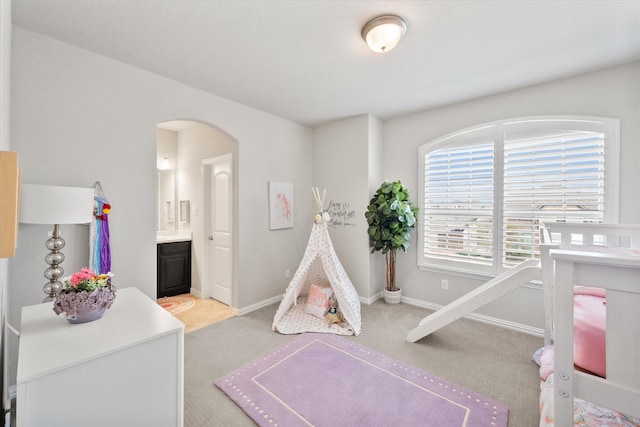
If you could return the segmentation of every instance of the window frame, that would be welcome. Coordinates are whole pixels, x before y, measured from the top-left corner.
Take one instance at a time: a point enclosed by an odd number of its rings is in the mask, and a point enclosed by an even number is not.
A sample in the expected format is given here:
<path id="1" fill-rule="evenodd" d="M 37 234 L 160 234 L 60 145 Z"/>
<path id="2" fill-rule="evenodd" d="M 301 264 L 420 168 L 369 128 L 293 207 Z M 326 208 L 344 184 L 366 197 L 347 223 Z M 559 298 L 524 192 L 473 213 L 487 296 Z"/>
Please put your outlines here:
<path id="1" fill-rule="evenodd" d="M 421 145 L 418 149 L 418 203 L 420 211 L 417 227 L 417 265 L 420 270 L 473 278 L 493 277 L 507 270 L 503 265 L 502 259 L 503 235 L 503 207 L 504 141 L 506 133 L 515 132 L 534 131 L 544 125 L 544 129 L 567 129 L 567 125 L 576 130 L 604 133 L 604 209 L 603 223 L 615 224 L 619 222 L 620 160 L 620 120 L 614 118 L 583 116 L 530 116 L 496 121 L 477 125 L 453 132 Z M 471 145 L 470 141 L 480 138 L 492 138 L 494 146 L 493 231 L 493 252 L 491 265 L 479 265 L 463 262 L 425 256 L 425 156 L 430 152 L 447 147 Z"/>

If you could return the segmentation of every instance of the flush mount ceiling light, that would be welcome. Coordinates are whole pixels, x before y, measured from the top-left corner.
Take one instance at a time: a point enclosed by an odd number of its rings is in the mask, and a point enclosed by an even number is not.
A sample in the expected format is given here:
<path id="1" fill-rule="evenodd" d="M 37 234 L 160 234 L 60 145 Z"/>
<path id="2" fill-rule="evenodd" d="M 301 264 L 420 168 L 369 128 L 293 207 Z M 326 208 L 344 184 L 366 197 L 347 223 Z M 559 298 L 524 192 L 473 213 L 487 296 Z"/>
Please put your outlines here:
<path id="1" fill-rule="evenodd" d="M 361 33 L 363 38 L 366 42 L 371 50 L 382 53 L 387 52 L 394 48 L 406 32 L 407 25 L 404 19 L 395 15 L 383 15 L 375 18 L 368 22 L 363 28 Z"/>

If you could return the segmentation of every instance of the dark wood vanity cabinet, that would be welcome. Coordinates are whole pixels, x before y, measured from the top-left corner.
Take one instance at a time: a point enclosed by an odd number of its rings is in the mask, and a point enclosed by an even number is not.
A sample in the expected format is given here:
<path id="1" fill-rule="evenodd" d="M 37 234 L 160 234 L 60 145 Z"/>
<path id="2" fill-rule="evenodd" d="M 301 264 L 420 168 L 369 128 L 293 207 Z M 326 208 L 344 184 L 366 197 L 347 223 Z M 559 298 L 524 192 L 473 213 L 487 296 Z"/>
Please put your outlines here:
<path id="1" fill-rule="evenodd" d="M 157 244 L 157 296 L 158 298 L 188 293 L 190 292 L 191 282 L 191 241 L 182 241 L 180 242 L 174 242 Z"/>

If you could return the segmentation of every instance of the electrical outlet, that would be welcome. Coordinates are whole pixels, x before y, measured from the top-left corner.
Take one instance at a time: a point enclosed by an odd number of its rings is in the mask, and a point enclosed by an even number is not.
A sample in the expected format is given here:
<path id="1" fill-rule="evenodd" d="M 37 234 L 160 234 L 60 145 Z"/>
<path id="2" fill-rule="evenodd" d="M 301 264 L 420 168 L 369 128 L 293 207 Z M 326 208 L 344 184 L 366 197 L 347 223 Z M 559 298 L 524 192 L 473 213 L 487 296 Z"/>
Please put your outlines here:
<path id="1" fill-rule="evenodd" d="M 289 269 L 286 269 L 284 275 L 286 279 L 290 278 L 291 277 L 291 273 Z"/>
<path id="2" fill-rule="evenodd" d="M 446 290 L 448 290 L 448 280 L 445 279 L 441 279 L 441 289 Z"/>

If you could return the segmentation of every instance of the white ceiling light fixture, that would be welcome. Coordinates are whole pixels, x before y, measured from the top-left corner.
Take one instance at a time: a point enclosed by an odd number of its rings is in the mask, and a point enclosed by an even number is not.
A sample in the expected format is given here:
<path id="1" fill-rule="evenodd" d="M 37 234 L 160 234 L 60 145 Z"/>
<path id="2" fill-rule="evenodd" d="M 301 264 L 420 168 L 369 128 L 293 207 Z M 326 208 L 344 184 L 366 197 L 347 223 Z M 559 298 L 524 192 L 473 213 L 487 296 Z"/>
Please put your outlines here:
<path id="1" fill-rule="evenodd" d="M 406 21 L 401 17 L 394 15 L 383 15 L 375 18 L 368 22 L 362 29 L 362 36 L 371 50 L 381 53 L 387 52 L 395 47 L 405 34 L 407 27 Z"/>

